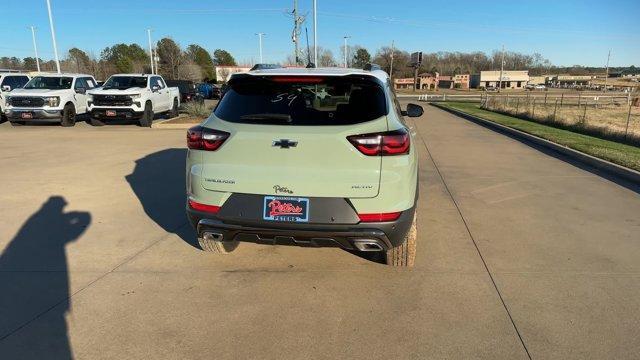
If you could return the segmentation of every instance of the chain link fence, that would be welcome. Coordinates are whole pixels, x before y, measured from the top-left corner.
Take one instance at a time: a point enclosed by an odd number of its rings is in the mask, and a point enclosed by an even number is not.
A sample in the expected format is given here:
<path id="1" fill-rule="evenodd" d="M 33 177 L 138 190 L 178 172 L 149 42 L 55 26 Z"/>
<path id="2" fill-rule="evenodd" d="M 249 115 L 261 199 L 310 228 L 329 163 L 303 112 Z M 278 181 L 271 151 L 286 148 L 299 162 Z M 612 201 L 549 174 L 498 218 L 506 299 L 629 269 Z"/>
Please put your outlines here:
<path id="1" fill-rule="evenodd" d="M 523 95 L 484 95 L 481 101 L 481 107 L 485 109 L 563 128 L 589 135 L 626 143 L 636 146 L 640 146 L 640 107 L 639 100 L 629 95 L 620 96 L 612 95 L 565 96 L 564 94 L 550 96 L 546 94 L 537 96 Z"/>

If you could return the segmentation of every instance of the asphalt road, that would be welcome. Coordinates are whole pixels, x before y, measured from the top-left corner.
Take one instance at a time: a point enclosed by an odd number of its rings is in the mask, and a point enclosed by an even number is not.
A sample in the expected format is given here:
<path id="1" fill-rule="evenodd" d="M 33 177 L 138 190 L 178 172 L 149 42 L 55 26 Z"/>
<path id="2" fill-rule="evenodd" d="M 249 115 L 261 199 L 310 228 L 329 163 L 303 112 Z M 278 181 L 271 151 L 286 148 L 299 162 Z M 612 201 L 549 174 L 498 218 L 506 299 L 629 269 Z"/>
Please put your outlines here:
<path id="1" fill-rule="evenodd" d="M 416 266 L 413 270 L 392 269 L 337 249 L 316 249 L 242 244 L 232 255 L 218 256 L 193 248 L 194 235 L 184 216 L 184 131 L 119 126 L 63 128 L 52 126 L 14 128 L 2 123 L 0 130 L 0 359 L 136 359 L 341 358 L 364 359 L 446 358 L 523 359 L 640 359 L 640 196 L 637 189 L 625 187 L 497 133 L 428 106 L 424 116 L 412 121 L 419 135 L 420 170 L 419 239 Z"/>

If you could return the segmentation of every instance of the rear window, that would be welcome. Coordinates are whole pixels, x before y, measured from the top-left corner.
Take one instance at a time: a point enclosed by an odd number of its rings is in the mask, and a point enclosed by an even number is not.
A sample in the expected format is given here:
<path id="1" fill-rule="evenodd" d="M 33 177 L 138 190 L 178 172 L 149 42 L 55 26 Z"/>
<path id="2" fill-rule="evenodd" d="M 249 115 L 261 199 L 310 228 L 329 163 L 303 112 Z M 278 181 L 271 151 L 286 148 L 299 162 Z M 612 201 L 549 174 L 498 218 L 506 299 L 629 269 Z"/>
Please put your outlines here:
<path id="1" fill-rule="evenodd" d="M 317 76 L 257 76 L 247 75 L 231 78 L 228 89 L 213 113 L 218 117 L 226 121 L 238 123 L 290 125 L 344 125 L 355 124 L 376 119 L 387 114 L 387 103 L 382 85 L 374 78 L 367 76 L 332 76 L 325 77 Z"/>

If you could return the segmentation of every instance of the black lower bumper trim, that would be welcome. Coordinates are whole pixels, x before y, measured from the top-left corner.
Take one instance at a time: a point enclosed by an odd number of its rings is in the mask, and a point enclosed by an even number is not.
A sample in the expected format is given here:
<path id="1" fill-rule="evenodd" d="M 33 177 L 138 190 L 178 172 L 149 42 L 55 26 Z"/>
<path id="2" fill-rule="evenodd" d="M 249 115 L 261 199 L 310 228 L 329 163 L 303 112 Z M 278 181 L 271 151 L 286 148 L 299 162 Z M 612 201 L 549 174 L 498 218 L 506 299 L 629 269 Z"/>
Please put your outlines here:
<path id="1" fill-rule="evenodd" d="M 136 112 L 130 109 L 114 108 L 101 108 L 97 109 L 91 109 L 90 116 L 95 119 L 105 120 L 114 119 L 138 119 L 143 116 L 144 112 Z M 109 116 L 107 115 L 107 111 L 116 113 L 115 115 Z"/>

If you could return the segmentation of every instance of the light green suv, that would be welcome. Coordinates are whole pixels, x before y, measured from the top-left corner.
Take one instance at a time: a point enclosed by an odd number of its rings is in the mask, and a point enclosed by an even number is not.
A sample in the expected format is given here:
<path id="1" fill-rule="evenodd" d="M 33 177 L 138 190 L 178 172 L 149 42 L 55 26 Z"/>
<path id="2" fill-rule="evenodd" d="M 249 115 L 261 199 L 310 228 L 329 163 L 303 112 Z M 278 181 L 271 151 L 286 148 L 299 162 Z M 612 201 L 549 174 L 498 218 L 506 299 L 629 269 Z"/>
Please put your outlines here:
<path id="1" fill-rule="evenodd" d="M 205 250 L 224 253 L 233 250 L 240 241 L 308 246 L 333 246 L 353 251 L 384 252 L 388 265 L 412 266 L 415 255 L 417 229 L 416 215 L 418 161 L 413 135 L 402 116 L 418 117 L 423 113 L 422 107 L 410 103 L 406 111 L 402 110 L 391 87 L 388 75 L 380 70 L 338 69 L 296 69 L 258 70 L 232 76 L 225 93 L 211 116 L 200 125 L 188 130 L 187 183 L 187 213 L 197 232 L 200 246 Z"/>

